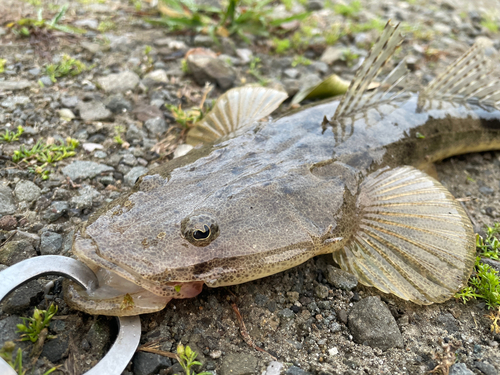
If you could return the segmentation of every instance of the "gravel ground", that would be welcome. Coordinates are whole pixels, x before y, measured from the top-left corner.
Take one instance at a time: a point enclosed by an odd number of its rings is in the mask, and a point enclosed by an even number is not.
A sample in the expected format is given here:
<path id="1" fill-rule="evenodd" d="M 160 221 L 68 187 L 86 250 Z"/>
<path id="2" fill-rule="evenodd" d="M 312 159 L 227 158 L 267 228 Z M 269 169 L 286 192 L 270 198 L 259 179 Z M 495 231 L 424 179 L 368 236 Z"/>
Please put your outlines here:
<path id="1" fill-rule="evenodd" d="M 330 1 L 310 0 L 303 5 L 295 2 L 291 12 L 313 11 L 301 39 L 310 41 L 299 54 L 311 60 L 311 65 L 296 64 L 299 53 L 291 49 L 277 55 L 270 40 L 252 38 L 250 45 L 237 39 L 222 39 L 219 45 L 205 35 L 174 34 L 148 24 L 130 2 L 109 0 L 72 2 L 62 24 L 85 28 L 86 34 L 75 37 L 59 31 L 37 33 L 26 39 L 9 32 L 8 24 L 24 17 L 36 17 L 36 8 L 27 2 L 0 0 L 0 59 L 6 59 L 5 72 L 0 75 L 0 134 L 23 125 L 24 133 L 15 143 L 0 142 L 0 269 L 36 255 L 59 254 L 70 256 L 74 228 L 101 206 L 130 189 L 138 175 L 186 150 L 182 145 L 184 133 L 165 103 L 188 108 L 201 102 L 206 79 L 216 85 L 207 98 L 212 100 L 231 87 L 263 79 L 293 95 L 304 85 L 335 73 L 349 80 L 380 31 L 367 30 L 342 37 L 336 44 L 328 45 L 328 33 L 334 25 L 345 25 L 349 20 L 333 11 Z M 223 375 L 265 374 L 423 374 L 440 365 L 452 364 L 450 374 L 496 374 L 500 370 L 499 335 L 492 334 L 484 303 L 474 301 L 466 305 L 454 300 L 423 308 L 360 285 L 332 265 L 331 257 L 321 256 L 287 272 L 229 288 L 205 289 L 196 299 L 172 301 L 162 312 L 142 316 L 142 343 L 158 343 L 161 350 L 174 352 L 178 343 L 187 344 L 197 351 L 204 370 Z M 392 64 L 407 55 L 412 88 L 427 83 L 479 38 L 490 44 L 486 51 L 492 58 L 499 58 L 500 34 L 491 30 L 498 25 L 500 6 L 497 1 L 363 1 L 355 22 L 365 23 L 375 18 L 401 21 L 408 38 Z M 46 308 L 50 302 L 58 303 L 59 311 L 49 327 L 56 338 L 47 341 L 35 366 L 37 375 L 54 365 L 63 365 L 55 373 L 78 374 L 88 370 L 105 354 L 117 332 L 113 318 L 91 316 L 69 309 L 63 299 L 60 277 L 35 280 L 17 290 L 0 307 L 0 344 L 19 337 L 15 332 L 20 316 L 31 316 L 34 307 Z M 500 219 L 500 151 L 454 157 L 436 165 L 439 180 L 458 198 L 462 198 L 478 230 Z M 65 140 L 68 136 L 80 141 L 75 155 L 45 167 L 52 171 L 44 181 L 36 164 L 12 163 L 12 155 L 22 144 L 30 147 L 40 140 L 51 145 Z M 157 354 L 137 352 L 124 374 L 180 374 L 180 366 Z M 83 62 L 90 68 L 78 75 L 63 77 L 53 83 L 46 72 L 46 64 L 62 62 L 64 53 Z M 217 54 L 206 65 L 195 58 L 188 60 L 189 74 L 184 73 L 183 56 L 192 47 L 203 47 Z M 251 339 L 266 352 L 259 352 L 245 344 L 232 303 L 238 306 Z M 52 18 L 61 3 L 42 1 L 46 19 Z M 283 17 L 291 13 L 277 3 L 274 12 Z M 27 358 L 32 344 L 17 342 Z M 125 141 L 120 145 L 113 138 L 118 135 Z M 261 58 L 256 75 L 255 57 Z M 278 111 L 284 113 L 289 102 Z M 144 3 L 142 13 L 150 9 Z"/>

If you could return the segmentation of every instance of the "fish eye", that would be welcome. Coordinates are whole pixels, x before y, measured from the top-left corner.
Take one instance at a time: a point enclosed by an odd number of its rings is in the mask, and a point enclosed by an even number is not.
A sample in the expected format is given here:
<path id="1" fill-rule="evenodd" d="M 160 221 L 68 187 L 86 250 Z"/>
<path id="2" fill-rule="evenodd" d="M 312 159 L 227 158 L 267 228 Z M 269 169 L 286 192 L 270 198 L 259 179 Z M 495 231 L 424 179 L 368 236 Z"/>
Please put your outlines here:
<path id="1" fill-rule="evenodd" d="M 202 240 L 208 238 L 210 235 L 210 228 L 206 225 L 204 225 L 204 229 L 203 231 L 199 230 L 195 230 L 193 233 L 193 238 L 196 240 Z"/>
<path id="2" fill-rule="evenodd" d="M 201 247 L 206 246 L 216 239 L 219 234 L 219 228 L 214 218 L 209 215 L 203 214 L 201 215 L 195 215 L 187 217 L 181 221 L 181 235 L 193 245 Z"/>

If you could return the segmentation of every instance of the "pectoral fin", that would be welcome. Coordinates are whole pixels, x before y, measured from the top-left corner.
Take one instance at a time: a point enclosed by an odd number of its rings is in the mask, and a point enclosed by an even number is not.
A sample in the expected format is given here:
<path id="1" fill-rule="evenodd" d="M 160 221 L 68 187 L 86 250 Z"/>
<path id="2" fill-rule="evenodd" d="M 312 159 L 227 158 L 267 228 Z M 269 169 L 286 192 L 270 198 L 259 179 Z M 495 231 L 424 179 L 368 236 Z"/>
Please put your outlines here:
<path id="1" fill-rule="evenodd" d="M 252 86 L 247 86 L 229 90 L 217 100 L 210 112 L 199 122 L 190 131 L 187 136 L 186 143 L 193 145 L 215 141 L 240 129 L 250 125 L 270 114 L 289 96 L 284 92 L 268 88 Z"/>
<path id="2" fill-rule="evenodd" d="M 405 300 L 409 300 L 418 304 L 428 304 L 445 301 L 466 284 L 472 269 L 475 257 L 475 239 L 471 224 L 466 214 L 460 205 L 440 183 L 417 169 L 407 166 L 374 173 L 368 176 L 361 186 L 357 202 L 357 230 L 348 245 L 333 255 L 341 268 L 357 276 L 362 284 L 375 287 L 386 293 L 392 293 Z"/>

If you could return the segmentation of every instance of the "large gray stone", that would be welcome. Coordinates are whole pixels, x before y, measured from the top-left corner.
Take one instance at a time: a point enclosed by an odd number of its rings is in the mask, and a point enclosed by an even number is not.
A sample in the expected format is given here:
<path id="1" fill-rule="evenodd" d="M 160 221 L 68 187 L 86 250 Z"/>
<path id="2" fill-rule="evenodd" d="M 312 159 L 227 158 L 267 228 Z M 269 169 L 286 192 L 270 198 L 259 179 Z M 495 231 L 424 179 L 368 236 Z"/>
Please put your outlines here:
<path id="1" fill-rule="evenodd" d="M 436 319 L 436 324 L 442 328 L 446 329 L 450 335 L 451 334 L 452 334 L 459 331 L 460 329 L 457 323 L 457 321 L 453 316 L 452 314 L 448 313 L 441 313 Z"/>
<path id="2" fill-rule="evenodd" d="M 110 93 L 121 93 L 125 92 L 129 90 L 133 90 L 139 83 L 140 79 L 138 75 L 131 71 L 126 71 L 116 74 L 111 74 L 107 76 L 98 78 L 98 84 L 105 92 Z"/>
<path id="3" fill-rule="evenodd" d="M 496 375 L 499 373 L 498 372 L 495 367 L 491 364 L 487 362 L 480 361 L 476 361 L 475 363 L 474 361 L 474 366 L 482 372 L 483 374 L 488 375 Z"/>
<path id="4" fill-rule="evenodd" d="M 344 49 L 338 47 L 332 46 L 328 46 L 325 50 L 320 58 L 320 61 L 325 63 L 328 64 L 332 64 L 332 63 L 341 59 L 344 53 Z"/>
<path id="5" fill-rule="evenodd" d="M 79 102 L 76 108 L 79 110 L 82 120 L 91 122 L 92 121 L 106 120 L 112 117 L 112 112 L 106 108 L 104 104 L 100 102 L 96 102 L 92 101 L 93 102 Z"/>
<path id="6" fill-rule="evenodd" d="M 395 347 L 398 348 L 403 348 L 403 338 L 395 320 L 388 308 L 378 297 L 367 297 L 354 305 L 348 317 L 348 322 L 349 328 L 353 336 L 355 342 L 384 350 Z"/>
<path id="7" fill-rule="evenodd" d="M 12 110 L 16 108 L 16 106 L 21 105 L 27 104 L 31 101 L 29 97 L 27 96 L 20 96 L 22 95 L 16 96 L 11 96 L 13 95 L 9 96 L 4 100 L 0 102 L 1 106 Z"/>
<path id="8" fill-rule="evenodd" d="M 230 353 L 223 357 L 221 365 L 220 374 L 223 375 L 253 375 L 257 373 L 258 359 L 254 356 L 250 354 L 242 353 Z"/>
<path id="9" fill-rule="evenodd" d="M 60 100 L 63 107 L 71 108 L 76 107 L 79 101 L 78 97 L 76 96 L 62 96 Z"/>
<path id="10" fill-rule="evenodd" d="M 140 129 L 134 124 L 133 123 L 128 126 L 128 128 L 125 137 L 128 142 L 132 142 L 135 140 L 142 140 L 146 135 L 144 131 Z"/>
<path id="11" fill-rule="evenodd" d="M 41 194 L 41 189 L 37 185 L 30 181 L 23 180 L 23 181 L 18 182 L 14 190 L 14 192 L 18 201 L 22 201 L 31 202 L 39 198 Z"/>
<path id="12" fill-rule="evenodd" d="M 110 166 L 89 161 L 76 161 L 69 165 L 68 165 L 62 169 L 62 173 L 67 176 L 72 180 L 81 179 L 93 178 L 102 173 L 106 172 L 110 172 L 114 170 L 113 167 Z"/>
<path id="13" fill-rule="evenodd" d="M 63 240 L 61 235 L 57 233 L 49 231 L 44 231 L 41 236 L 40 253 L 43 255 L 54 255 L 59 254 L 62 247 Z"/>
<path id="14" fill-rule="evenodd" d="M 311 374 L 307 372 L 298 367 L 294 366 L 292 366 L 286 370 L 285 375 L 309 375 Z"/>
<path id="15" fill-rule="evenodd" d="M 17 333 L 17 324 L 23 323 L 19 316 L 11 315 L 0 321 L 0 348 L 2 348 L 7 341 L 15 341 L 16 347 L 26 348 L 32 345 L 31 341 L 26 342 L 17 341 L 19 338 L 19 333 Z"/>
<path id="16" fill-rule="evenodd" d="M 204 55 L 191 54 L 187 58 L 187 62 L 189 69 L 195 80 L 199 85 L 203 85 L 208 81 L 218 84 L 223 89 L 227 89 L 233 86 L 236 79 L 235 70 L 224 61 L 215 57 Z"/>
<path id="17" fill-rule="evenodd" d="M 82 210 L 84 209 L 91 208 L 93 203 L 92 197 L 88 195 L 79 195 L 81 196 L 76 196 L 70 199 L 70 206 L 78 210 Z"/>
<path id="18" fill-rule="evenodd" d="M 0 264 L 4 264 L 10 266 L 26 259 L 37 256 L 37 254 L 33 246 L 28 239 L 21 239 L 23 240 L 16 241 L 16 240 L 5 243 L 0 252 Z"/>
<path id="19" fill-rule="evenodd" d="M 67 356 L 70 341 L 68 335 L 65 333 L 60 333 L 53 339 L 45 341 L 41 355 L 46 358 L 53 363 L 57 362 L 61 360 Z"/>
<path id="20" fill-rule="evenodd" d="M 68 211 L 69 207 L 68 203 L 65 201 L 53 201 L 49 207 L 46 210 L 43 215 L 43 219 L 47 220 L 51 222 L 55 221 L 61 217 Z"/>
<path id="21" fill-rule="evenodd" d="M 138 351 L 134 356 L 132 360 L 133 364 L 133 371 L 134 375 L 152 375 L 157 374 L 160 370 L 165 369 L 173 365 L 171 359 L 157 354 L 149 353 Z"/>
<path id="22" fill-rule="evenodd" d="M 33 280 L 15 289 L 9 296 L 6 300 L 3 306 L 3 312 L 9 314 L 21 314 L 27 309 L 31 306 L 36 305 L 43 299 L 44 293 L 44 287 L 43 282 L 37 280 Z"/>
<path id="23" fill-rule="evenodd" d="M 12 91 L 25 89 L 31 87 L 32 83 L 30 81 L 26 80 L 10 81 L 0 81 L 0 91 Z"/>
<path id="24" fill-rule="evenodd" d="M 450 368 L 449 375 L 473 375 L 474 373 L 470 370 L 467 367 L 464 363 L 454 363 Z"/>
<path id="25" fill-rule="evenodd" d="M 147 172 L 148 170 L 147 168 L 140 166 L 139 166 L 132 168 L 124 177 L 124 181 L 127 186 L 133 186 L 138 178 Z"/>
<path id="26" fill-rule="evenodd" d="M 125 112 L 133 110 L 132 109 L 132 104 L 120 94 L 116 94 L 108 97 L 104 102 L 107 108 L 116 114 Z"/>
<path id="27" fill-rule="evenodd" d="M 11 189 L 9 187 L 0 184 L 0 215 L 9 215 L 15 213 L 16 209 L 14 198 L 13 198 Z"/>
<path id="28" fill-rule="evenodd" d="M 159 86 L 168 83 L 168 78 L 166 73 L 165 70 L 161 69 L 157 69 L 145 75 L 142 81 L 143 85 L 149 88 Z"/>
<path id="29" fill-rule="evenodd" d="M 329 283 L 335 287 L 339 289 L 346 290 L 352 290 L 357 286 L 358 282 L 357 278 L 353 275 L 347 272 L 327 264 L 327 273 L 326 278 Z"/>
<path id="30" fill-rule="evenodd" d="M 94 352 L 101 356 L 105 353 L 105 351 L 108 346 L 111 337 L 109 319 L 108 317 L 98 317 L 93 323 L 89 331 L 86 336 L 86 338 L 92 347 Z"/>
<path id="31" fill-rule="evenodd" d="M 160 117 L 156 117 L 156 118 L 149 119 L 145 121 L 144 125 L 145 127 L 152 136 L 158 136 L 165 132 L 167 130 L 167 126 L 165 120 Z"/>

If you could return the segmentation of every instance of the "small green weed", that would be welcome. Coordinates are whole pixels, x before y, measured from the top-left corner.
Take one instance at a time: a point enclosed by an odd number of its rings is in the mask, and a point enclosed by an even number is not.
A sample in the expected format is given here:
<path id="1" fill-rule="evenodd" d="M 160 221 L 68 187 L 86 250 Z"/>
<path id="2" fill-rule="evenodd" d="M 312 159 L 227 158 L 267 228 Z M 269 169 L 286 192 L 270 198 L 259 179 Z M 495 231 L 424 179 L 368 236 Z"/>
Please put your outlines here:
<path id="1" fill-rule="evenodd" d="M 357 16 L 361 10 L 361 2 L 357 0 L 355 1 L 350 2 L 352 3 L 346 5 L 344 4 L 335 4 L 334 7 L 334 11 L 338 14 L 351 18 Z"/>
<path id="2" fill-rule="evenodd" d="M 247 72 L 247 73 L 251 75 L 256 79 L 257 79 L 259 83 L 263 86 L 269 81 L 264 77 L 263 76 L 260 71 L 261 65 L 261 60 L 259 57 L 255 57 L 250 61 L 249 68 Z"/>
<path id="3" fill-rule="evenodd" d="M 108 19 L 100 22 L 97 29 L 99 32 L 104 33 L 114 29 L 116 29 L 116 23 Z"/>
<path id="4" fill-rule="evenodd" d="M 190 72 L 190 70 L 186 59 L 182 59 L 181 62 L 181 68 L 182 72 L 186 73 L 184 74 L 189 74 Z"/>
<path id="5" fill-rule="evenodd" d="M 68 137 L 66 140 L 66 144 L 62 143 L 58 145 L 54 144 L 49 145 L 39 141 L 32 147 L 28 149 L 23 145 L 21 145 L 19 150 L 14 151 L 12 158 L 13 162 L 17 163 L 21 162 L 27 164 L 29 171 L 40 175 L 43 180 L 47 180 L 49 178 L 50 170 L 46 169 L 48 165 L 72 156 L 76 155 L 75 149 L 79 146 L 79 141 Z"/>
<path id="6" fill-rule="evenodd" d="M 476 237 L 476 246 L 479 251 L 481 256 L 497 260 L 499 260 L 500 242 L 497 237 L 500 233 L 500 223 L 495 223 L 493 227 L 486 227 L 486 238 L 484 239 L 478 235 Z"/>
<path id="7" fill-rule="evenodd" d="M 186 375 L 196 375 L 195 372 L 191 370 L 191 366 L 200 366 L 203 364 L 195 359 L 199 355 L 188 346 L 184 347 L 184 345 L 180 344 L 177 347 L 178 360 L 184 371 Z M 196 374 L 199 375 L 212 375 L 212 372 L 203 372 Z"/>
<path id="8" fill-rule="evenodd" d="M 3 73 L 5 70 L 5 65 L 7 61 L 6 59 L 1 59 L 0 57 L 0 73 Z"/>
<path id="9" fill-rule="evenodd" d="M 118 125 L 114 127 L 114 129 L 115 135 L 113 139 L 116 144 L 122 145 L 124 142 L 122 138 L 122 134 L 125 133 L 125 129 L 124 126 Z"/>
<path id="10" fill-rule="evenodd" d="M 24 374 L 22 366 L 22 350 L 19 348 L 16 353 L 16 357 L 13 359 L 13 355 L 15 348 L 15 344 L 11 341 L 7 341 L 4 345 L 0 350 L 0 357 L 4 360 L 15 370 L 17 374 L 23 375 Z"/>
<path id="11" fill-rule="evenodd" d="M 281 2 L 285 7 L 286 10 L 289 11 L 292 9 L 293 5 L 293 0 L 281 0 Z"/>
<path id="12" fill-rule="evenodd" d="M 305 37 L 304 33 L 300 30 L 295 32 L 294 33 L 290 39 L 292 49 L 296 51 L 303 51 L 307 49 L 309 45 L 309 42 L 310 38 Z"/>
<path id="13" fill-rule="evenodd" d="M 362 32 L 370 31 L 372 30 L 376 30 L 380 32 L 385 28 L 386 22 L 378 18 L 374 18 L 367 22 L 363 23 L 350 22 L 346 27 L 345 33 L 348 34 L 356 34 Z"/>
<path id="14" fill-rule="evenodd" d="M 326 30 L 323 35 L 324 35 L 325 40 L 328 45 L 333 45 L 345 34 L 341 24 L 335 23 L 331 25 L 330 29 Z"/>
<path id="15" fill-rule="evenodd" d="M 90 69 L 90 67 L 88 67 L 82 62 L 69 56 L 69 55 L 64 54 L 60 63 L 56 64 L 49 64 L 46 68 L 46 72 L 52 81 L 52 82 L 56 82 L 58 78 L 63 77 L 69 75 L 74 76 L 78 75 L 84 71 Z"/>
<path id="16" fill-rule="evenodd" d="M 420 24 L 416 25 L 411 25 L 405 22 L 401 22 L 401 29 L 404 34 L 407 34 L 411 33 L 415 39 L 419 40 L 423 40 L 430 41 L 434 39 L 436 34 L 431 28 L 426 28 Z"/>
<path id="17" fill-rule="evenodd" d="M 33 6 L 38 7 L 42 5 L 42 4 L 41 0 L 24 0 L 24 1 Z"/>
<path id="18" fill-rule="evenodd" d="M 86 5 L 89 4 L 102 4 L 106 2 L 106 0 L 78 0 L 79 3 L 82 4 Z"/>
<path id="19" fill-rule="evenodd" d="M 291 46 L 291 43 L 289 39 L 282 39 L 274 38 L 273 41 L 275 49 L 275 52 L 278 54 L 282 54 L 289 50 Z"/>
<path id="20" fill-rule="evenodd" d="M 20 347 L 17 349 L 15 358 L 13 358 L 13 354 L 15 350 L 15 343 L 11 341 L 7 341 L 4 345 L 0 350 L 0 358 L 4 359 L 15 371 L 17 375 L 25 375 L 28 370 L 23 370 L 23 353 Z M 43 373 L 43 375 L 48 375 L 57 370 L 59 366 L 54 367 Z"/>
<path id="21" fill-rule="evenodd" d="M 76 34 L 82 34 L 86 33 L 86 30 L 74 27 L 67 25 L 63 25 L 59 24 L 59 22 L 65 14 L 69 5 L 63 5 L 60 9 L 58 13 L 49 21 L 45 20 L 42 15 L 43 9 L 39 7 L 37 14 L 37 19 L 25 18 L 13 23 L 8 24 L 7 27 L 11 28 L 13 32 L 26 37 L 30 36 L 34 32 L 38 29 L 56 30 L 67 33 Z"/>
<path id="22" fill-rule="evenodd" d="M 487 264 L 482 262 L 480 258 L 485 257 L 499 260 L 499 252 L 500 244 L 498 237 L 500 230 L 500 224 L 496 223 L 493 227 L 486 228 L 486 237 L 484 240 L 480 235 L 476 235 L 476 245 L 479 255 L 476 259 L 475 266 L 476 274 L 469 279 L 469 285 L 461 291 L 455 294 L 455 298 L 460 299 L 465 303 L 470 300 L 479 298 L 484 299 L 488 308 L 491 309 L 498 307 L 500 304 L 500 282 L 497 271 Z"/>
<path id="23" fill-rule="evenodd" d="M 421 139 L 425 139 L 425 135 L 424 135 L 421 133 L 420 132 L 416 132 L 416 138 Z"/>
<path id="24" fill-rule="evenodd" d="M 250 43 L 249 35 L 265 37 L 269 37 L 281 24 L 295 20 L 302 20 L 308 16 L 306 12 L 289 17 L 277 19 L 272 18 L 272 7 L 268 6 L 273 0 L 228 0 L 224 9 L 218 7 L 208 6 L 200 7 L 190 0 L 162 0 L 159 9 L 165 16 L 160 19 L 150 19 L 149 22 L 165 26 L 172 30 L 191 31 L 197 33 L 201 32 L 209 35 L 218 43 L 218 36 L 226 37 L 232 35 L 237 35 L 246 42 Z"/>
<path id="25" fill-rule="evenodd" d="M 170 111 L 172 115 L 175 119 L 177 123 L 181 125 L 185 129 L 190 129 L 194 124 L 202 119 L 204 115 L 202 108 L 194 107 L 187 110 L 183 110 L 180 105 L 177 106 L 169 104 L 165 104 L 166 108 Z"/>
<path id="26" fill-rule="evenodd" d="M 302 55 L 296 55 L 291 63 L 292 67 L 297 67 L 295 66 L 302 65 L 307 66 L 312 64 L 311 60 L 308 59 Z"/>
<path id="27" fill-rule="evenodd" d="M 136 11 L 140 11 L 142 8 L 142 1 L 140 0 L 131 0 L 132 3 Z"/>
<path id="28" fill-rule="evenodd" d="M 151 55 L 152 47 L 148 45 L 147 44 L 144 48 L 144 55 L 143 60 L 145 65 L 145 69 L 148 70 L 152 69 L 153 67 L 154 61 Z"/>
<path id="29" fill-rule="evenodd" d="M 493 33 L 497 33 L 499 29 L 498 24 L 493 18 L 486 16 L 485 16 L 481 22 L 481 26 L 482 26 L 488 30 Z"/>
<path id="30" fill-rule="evenodd" d="M 40 310 L 36 308 L 35 309 L 32 317 L 26 318 L 22 317 L 23 324 L 17 324 L 18 331 L 16 332 L 22 333 L 21 337 L 21 341 L 30 341 L 34 343 L 38 341 L 38 337 L 40 333 L 44 328 L 48 327 L 53 316 L 57 313 L 58 309 L 57 305 L 51 304 L 48 310 Z M 55 338 L 52 336 L 48 335 L 47 339 Z"/>
<path id="31" fill-rule="evenodd" d="M 352 66 L 355 60 L 359 59 L 359 55 L 351 51 L 352 50 L 348 48 L 344 50 L 341 59 L 340 57 L 341 60 L 346 62 L 347 66 Z"/>
<path id="32" fill-rule="evenodd" d="M 488 265 L 481 262 L 481 258 L 477 256 L 475 264 L 476 275 L 469 279 L 469 285 L 461 291 L 455 294 L 455 298 L 461 299 L 465 303 L 470 300 L 479 298 L 485 300 L 488 309 L 494 308 L 500 305 L 500 281 L 498 277 L 498 272 Z"/>
<path id="33" fill-rule="evenodd" d="M 0 139 L 4 141 L 9 143 L 11 142 L 18 141 L 20 137 L 23 133 L 24 132 L 24 128 L 22 126 L 18 126 L 17 131 L 17 132 L 6 130 L 4 134 L 0 135 Z"/>

